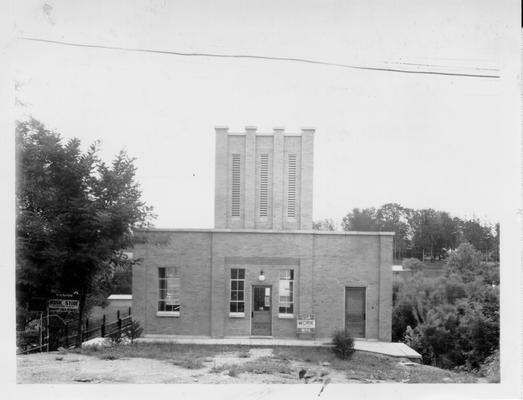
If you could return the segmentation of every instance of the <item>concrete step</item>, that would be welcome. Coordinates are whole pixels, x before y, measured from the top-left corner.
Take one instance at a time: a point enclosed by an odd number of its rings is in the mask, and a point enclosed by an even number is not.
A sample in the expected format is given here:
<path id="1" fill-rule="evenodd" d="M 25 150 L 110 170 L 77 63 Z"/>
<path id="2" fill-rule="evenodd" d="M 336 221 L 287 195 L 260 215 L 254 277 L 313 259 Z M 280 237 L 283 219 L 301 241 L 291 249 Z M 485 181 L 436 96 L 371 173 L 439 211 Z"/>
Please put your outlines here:
<path id="1" fill-rule="evenodd" d="M 331 341 L 329 338 L 309 340 L 291 339 L 285 339 L 242 337 L 213 338 L 204 336 L 193 336 L 161 335 L 148 334 L 143 337 L 136 340 L 136 342 L 149 343 L 171 343 L 190 344 L 213 345 L 236 345 L 259 346 L 286 346 L 309 347 L 331 347 Z M 355 339 L 354 344 L 355 350 L 376 353 L 396 357 L 407 358 L 411 360 L 421 360 L 421 355 L 404 343 L 383 342 L 372 340 L 361 340 Z"/>

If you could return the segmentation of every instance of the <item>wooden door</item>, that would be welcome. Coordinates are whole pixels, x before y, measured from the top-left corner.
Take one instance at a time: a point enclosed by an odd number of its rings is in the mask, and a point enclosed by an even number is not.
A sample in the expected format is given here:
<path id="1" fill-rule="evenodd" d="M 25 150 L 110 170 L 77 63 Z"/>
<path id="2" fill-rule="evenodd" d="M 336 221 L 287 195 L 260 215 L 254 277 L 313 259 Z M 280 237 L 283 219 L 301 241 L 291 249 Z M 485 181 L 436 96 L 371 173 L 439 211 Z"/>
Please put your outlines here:
<path id="1" fill-rule="evenodd" d="M 252 303 L 252 308 L 251 315 L 252 319 L 251 324 L 251 335 L 256 336 L 271 336 L 272 332 L 271 321 L 271 305 L 272 299 L 270 286 L 253 286 Z"/>
<path id="2" fill-rule="evenodd" d="M 345 327 L 347 332 L 354 338 L 365 338 L 366 312 L 366 287 L 346 287 L 345 298 Z"/>

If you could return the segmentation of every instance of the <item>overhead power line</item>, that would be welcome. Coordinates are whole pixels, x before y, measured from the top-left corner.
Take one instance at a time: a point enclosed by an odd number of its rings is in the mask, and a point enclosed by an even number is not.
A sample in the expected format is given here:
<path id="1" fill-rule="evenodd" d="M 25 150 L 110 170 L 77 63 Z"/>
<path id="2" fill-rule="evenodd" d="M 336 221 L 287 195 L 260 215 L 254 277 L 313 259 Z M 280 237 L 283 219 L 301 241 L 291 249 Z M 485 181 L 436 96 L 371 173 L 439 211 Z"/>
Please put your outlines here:
<path id="1" fill-rule="evenodd" d="M 27 37 L 18 37 L 18 39 L 67 46 L 113 50 L 159 54 L 189 57 L 233 58 L 234 59 L 251 59 L 269 61 L 274 61 L 295 62 L 338 67 L 352 69 L 391 72 L 414 74 L 423 74 L 453 76 L 480 78 L 500 78 L 499 69 L 485 68 L 472 68 L 478 71 L 483 71 L 485 72 L 471 73 L 427 70 L 415 69 L 417 70 L 399 68 L 367 66 L 363 65 L 355 65 L 329 62 L 303 58 L 285 57 L 269 56 L 246 54 L 231 54 L 209 53 L 187 52 L 124 47 L 79 43 Z M 442 66 L 433 65 L 433 67 L 441 68 Z M 409 64 L 414 65 L 422 66 L 422 64 Z M 409 65 L 406 62 L 402 65 Z M 443 67 L 447 69 L 453 67 Z M 432 66 L 428 63 L 427 66 Z"/>

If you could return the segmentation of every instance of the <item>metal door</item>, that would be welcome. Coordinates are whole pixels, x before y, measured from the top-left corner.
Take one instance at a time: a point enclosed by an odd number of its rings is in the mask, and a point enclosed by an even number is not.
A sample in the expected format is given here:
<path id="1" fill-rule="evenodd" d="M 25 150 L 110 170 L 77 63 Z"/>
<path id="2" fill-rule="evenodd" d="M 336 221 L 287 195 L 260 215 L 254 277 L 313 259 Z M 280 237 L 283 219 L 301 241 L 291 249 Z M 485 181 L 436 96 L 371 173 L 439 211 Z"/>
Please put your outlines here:
<path id="1" fill-rule="evenodd" d="M 252 301 L 252 308 L 251 315 L 252 319 L 251 324 L 251 335 L 256 336 L 271 336 L 272 331 L 271 326 L 271 303 L 272 299 L 270 286 L 253 286 Z"/>
<path id="2" fill-rule="evenodd" d="M 366 314 L 366 287 L 346 287 L 345 296 L 345 326 L 346 330 L 352 337 L 359 338 L 365 338 Z"/>

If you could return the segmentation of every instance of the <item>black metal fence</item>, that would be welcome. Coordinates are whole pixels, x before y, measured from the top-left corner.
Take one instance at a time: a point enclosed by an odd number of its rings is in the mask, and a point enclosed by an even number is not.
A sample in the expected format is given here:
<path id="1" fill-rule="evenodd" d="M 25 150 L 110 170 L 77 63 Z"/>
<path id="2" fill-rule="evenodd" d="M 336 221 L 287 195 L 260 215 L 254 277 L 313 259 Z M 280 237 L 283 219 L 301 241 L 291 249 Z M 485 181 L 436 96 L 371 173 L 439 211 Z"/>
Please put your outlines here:
<path id="1" fill-rule="evenodd" d="M 41 322 L 37 331 L 17 332 L 17 342 L 18 350 L 17 354 L 28 354 L 34 352 L 52 351 L 62 347 L 67 349 L 79 346 L 86 341 L 98 337 L 106 337 L 114 335 L 122 335 L 128 327 L 132 326 L 132 321 L 131 308 L 129 307 L 127 315 L 122 317 L 120 311 L 116 311 L 116 318 L 109 323 L 104 313 L 101 320 L 91 321 L 87 318 L 79 327 L 77 320 L 71 319 L 66 319 L 54 314 L 46 315 L 41 317 Z"/>

